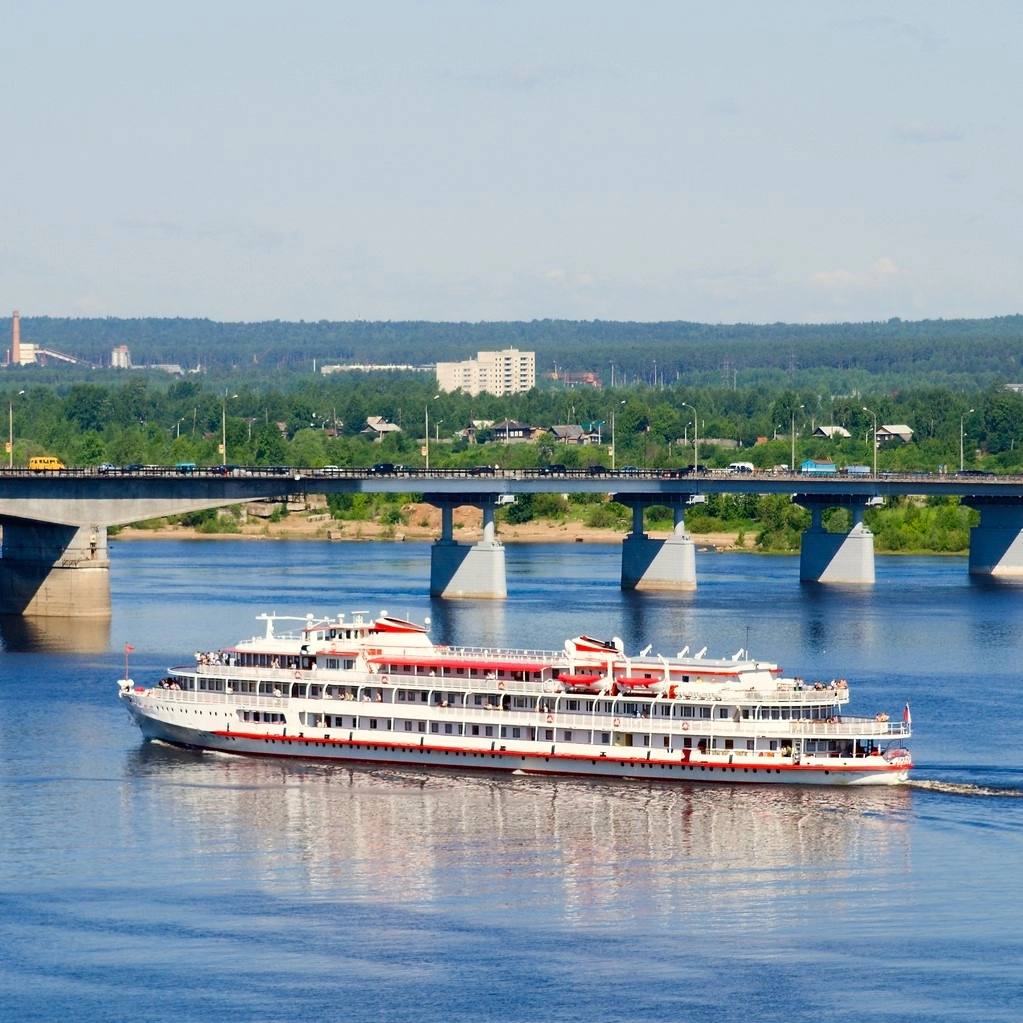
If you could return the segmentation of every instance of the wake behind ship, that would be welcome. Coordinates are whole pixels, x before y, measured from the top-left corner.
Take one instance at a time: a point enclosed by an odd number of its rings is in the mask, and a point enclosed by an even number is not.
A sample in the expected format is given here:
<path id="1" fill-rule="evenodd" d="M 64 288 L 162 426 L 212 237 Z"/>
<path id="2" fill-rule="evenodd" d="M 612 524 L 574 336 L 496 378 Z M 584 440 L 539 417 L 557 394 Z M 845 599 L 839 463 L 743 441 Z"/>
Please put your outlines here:
<path id="1" fill-rule="evenodd" d="M 849 688 L 844 679 L 807 682 L 741 650 L 729 658 L 712 659 L 685 649 L 672 656 L 625 653 L 622 642 L 579 636 L 553 652 L 441 646 L 430 641 L 427 626 L 382 614 L 377 619 L 360 612 L 323 621 L 262 615 L 265 633 L 220 651 L 196 654 L 194 664 L 173 668 L 151 687 L 119 679 L 119 693 L 146 739 L 228 753 L 351 762 L 430 765 L 537 773 L 673 780 L 880 786 L 905 782 L 911 767 L 909 706 L 898 721 L 883 712 L 867 717 L 848 716 Z M 301 628 L 279 636 L 274 625 L 280 621 L 302 622 Z"/>

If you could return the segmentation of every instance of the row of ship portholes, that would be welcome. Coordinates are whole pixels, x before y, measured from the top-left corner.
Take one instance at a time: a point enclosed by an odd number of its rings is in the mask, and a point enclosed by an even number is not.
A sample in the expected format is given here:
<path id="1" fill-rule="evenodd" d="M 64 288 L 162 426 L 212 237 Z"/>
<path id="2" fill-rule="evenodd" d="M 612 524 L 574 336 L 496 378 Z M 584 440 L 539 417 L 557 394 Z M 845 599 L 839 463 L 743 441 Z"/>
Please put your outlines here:
<path id="1" fill-rule="evenodd" d="M 499 759 L 503 756 L 514 756 L 514 753 L 450 751 L 435 751 L 420 747 L 392 747 L 368 746 L 367 751 L 397 753 L 415 751 L 422 755 L 442 754 L 446 756 Z M 617 761 L 623 766 L 666 770 L 687 769 L 691 772 L 721 771 L 734 773 L 741 768 L 729 765 L 706 765 L 654 763 L 645 761 Z M 302 742 L 303 746 L 322 745 L 326 742 L 339 743 L 344 740 L 311 740 L 304 737 L 297 737 L 293 739 L 264 738 L 264 744 L 275 744 L 279 741 L 283 744 L 292 745 L 297 742 Z M 761 772 L 781 774 L 781 769 L 775 768 L 742 767 L 741 771 L 748 774 Z M 520 754 L 520 758 L 524 763 L 530 758 Z M 591 759 L 591 766 L 596 766 L 599 761 Z M 550 763 L 550 756 L 545 756 L 544 761 Z"/>

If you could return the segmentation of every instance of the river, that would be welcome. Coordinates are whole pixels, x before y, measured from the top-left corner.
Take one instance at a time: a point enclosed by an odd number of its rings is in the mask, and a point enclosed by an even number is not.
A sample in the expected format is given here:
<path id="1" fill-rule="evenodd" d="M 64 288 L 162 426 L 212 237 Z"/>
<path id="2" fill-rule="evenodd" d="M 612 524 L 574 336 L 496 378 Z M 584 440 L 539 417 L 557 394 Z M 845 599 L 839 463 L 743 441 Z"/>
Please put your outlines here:
<path id="1" fill-rule="evenodd" d="M 622 594 L 618 545 L 527 545 L 507 548 L 508 601 L 459 603 L 428 599 L 429 544 L 220 541 L 113 541 L 110 624 L 0 621 L 0 1004 L 10 1020 L 421 1021 L 851 1020 L 1016 1021 L 1023 1001 L 1023 895 L 1016 874 L 1023 860 L 1022 588 L 969 580 L 964 558 L 878 558 L 874 588 L 800 586 L 797 557 L 698 554 L 699 589 L 689 594 Z M 913 711 L 915 779 L 896 789 L 843 791 L 688 784 L 617 783 L 247 760 L 144 745 L 115 694 L 128 644 L 132 677 L 151 681 L 169 665 L 258 631 L 256 615 L 381 611 L 430 618 L 436 639 L 495 647 L 553 647 L 577 633 L 622 637 L 628 650 L 694 648 L 721 656 L 745 647 L 807 678 L 848 678 L 854 713 Z"/>

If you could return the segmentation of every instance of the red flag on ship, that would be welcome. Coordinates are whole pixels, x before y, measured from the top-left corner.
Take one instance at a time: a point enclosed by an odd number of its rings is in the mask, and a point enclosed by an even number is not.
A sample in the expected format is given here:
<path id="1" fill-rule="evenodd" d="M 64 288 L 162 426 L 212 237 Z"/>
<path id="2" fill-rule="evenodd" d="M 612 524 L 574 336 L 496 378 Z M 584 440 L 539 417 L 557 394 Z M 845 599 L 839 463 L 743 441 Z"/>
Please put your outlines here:
<path id="1" fill-rule="evenodd" d="M 910 707 L 907 701 L 904 709 L 903 716 L 904 721 L 907 726 L 911 725 L 911 716 Z"/>
<path id="2" fill-rule="evenodd" d="M 131 645 L 125 644 L 125 654 L 133 652 L 135 648 Z"/>

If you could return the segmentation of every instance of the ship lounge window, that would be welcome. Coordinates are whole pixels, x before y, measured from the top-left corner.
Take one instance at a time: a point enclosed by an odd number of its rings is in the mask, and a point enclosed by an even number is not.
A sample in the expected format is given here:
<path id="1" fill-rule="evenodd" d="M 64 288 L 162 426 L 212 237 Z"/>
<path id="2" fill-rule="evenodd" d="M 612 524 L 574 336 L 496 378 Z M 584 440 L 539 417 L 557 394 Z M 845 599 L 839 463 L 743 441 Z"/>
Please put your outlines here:
<path id="1" fill-rule="evenodd" d="M 517 709 L 526 709 L 527 705 L 527 699 L 524 697 L 515 697 L 512 702 L 512 705 Z"/>
<path id="2" fill-rule="evenodd" d="M 480 708 L 483 704 L 483 695 L 474 695 L 474 705 Z"/>
<path id="3" fill-rule="evenodd" d="M 578 711 L 580 708 L 580 701 L 576 700 L 567 700 L 567 706 L 568 710 L 573 711 Z"/>
<path id="4" fill-rule="evenodd" d="M 729 708 L 723 706 L 718 708 L 718 715 L 717 715 L 719 719 L 726 719 L 730 717 Z"/>
<path id="5" fill-rule="evenodd" d="M 703 719 L 711 719 L 711 707 L 707 706 L 700 706 L 698 709 L 699 713 L 699 717 Z"/>
<path id="6" fill-rule="evenodd" d="M 695 707 L 687 703 L 679 708 L 681 717 L 687 718 L 691 718 L 695 717 Z"/>
<path id="7" fill-rule="evenodd" d="M 640 713 L 638 703 L 624 703 L 622 710 L 624 714 L 638 717 Z"/>

